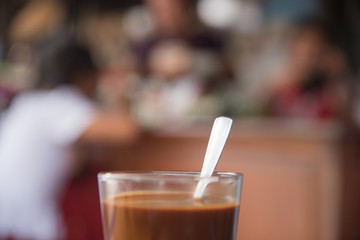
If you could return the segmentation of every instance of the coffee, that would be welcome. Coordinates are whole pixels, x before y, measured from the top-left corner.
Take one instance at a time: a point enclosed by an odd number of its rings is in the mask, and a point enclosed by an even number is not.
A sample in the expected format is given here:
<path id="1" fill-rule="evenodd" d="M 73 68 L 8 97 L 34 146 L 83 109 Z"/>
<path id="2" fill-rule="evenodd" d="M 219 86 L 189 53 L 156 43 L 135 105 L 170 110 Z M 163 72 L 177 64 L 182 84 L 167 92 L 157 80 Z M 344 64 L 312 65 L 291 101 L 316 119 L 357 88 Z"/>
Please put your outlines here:
<path id="1" fill-rule="evenodd" d="M 104 235 L 106 240 L 234 240 L 236 235 L 236 229 L 237 213 L 239 205 L 235 202 L 227 199 L 223 197 L 205 196 L 200 203 L 193 200 L 192 193 L 176 192 L 156 193 L 144 192 L 134 193 L 120 194 L 102 201 Z"/>

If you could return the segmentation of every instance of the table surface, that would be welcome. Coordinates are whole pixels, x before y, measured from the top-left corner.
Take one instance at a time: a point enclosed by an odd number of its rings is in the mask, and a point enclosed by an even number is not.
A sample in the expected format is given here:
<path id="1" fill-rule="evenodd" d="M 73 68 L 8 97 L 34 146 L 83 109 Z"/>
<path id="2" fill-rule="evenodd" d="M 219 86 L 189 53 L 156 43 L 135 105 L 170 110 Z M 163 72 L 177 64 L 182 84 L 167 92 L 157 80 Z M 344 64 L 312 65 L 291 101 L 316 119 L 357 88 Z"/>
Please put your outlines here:
<path id="1" fill-rule="evenodd" d="M 338 145 L 338 141 L 343 129 L 335 122 L 323 122 L 264 120 L 250 120 L 235 120 L 228 140 L 217 168 L 218 171 L 234 171 L 243 173 L 244 177 L 239 222 L 238 239 L 247 240 L 265 239 L 270 240 L 309 240 L 313 239 L 322 240 L 336 239 L 339 233 L 340 185 L 340 157 Z M 164 128 L 150 131 L 137 143 L 132 146 L 118 150 L 113 156 L 110 166 L 111 170 L 200 170 L 211 130 L 212 122 L 208 121 L 202 123 L 186 125 L 175 128 Z"/>

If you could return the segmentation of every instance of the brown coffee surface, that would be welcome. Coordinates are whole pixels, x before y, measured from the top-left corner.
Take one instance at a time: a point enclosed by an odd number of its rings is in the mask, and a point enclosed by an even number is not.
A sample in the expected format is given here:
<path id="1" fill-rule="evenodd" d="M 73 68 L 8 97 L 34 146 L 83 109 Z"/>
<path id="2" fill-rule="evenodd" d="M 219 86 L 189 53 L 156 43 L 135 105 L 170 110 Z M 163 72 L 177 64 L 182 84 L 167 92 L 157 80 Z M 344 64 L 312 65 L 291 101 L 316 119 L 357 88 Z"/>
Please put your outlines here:
<path id="1" fill-rule="evenodd" d="M 185 193 L 175 192 L 173 193 L 134 193 L 118 195 L 102 202 L 105 240 L 231 240 L 235 239 L 238 204 L 228 200 L 217 197 L 205 197 L 201 203 L 194 201 L 191 193 Z"/>

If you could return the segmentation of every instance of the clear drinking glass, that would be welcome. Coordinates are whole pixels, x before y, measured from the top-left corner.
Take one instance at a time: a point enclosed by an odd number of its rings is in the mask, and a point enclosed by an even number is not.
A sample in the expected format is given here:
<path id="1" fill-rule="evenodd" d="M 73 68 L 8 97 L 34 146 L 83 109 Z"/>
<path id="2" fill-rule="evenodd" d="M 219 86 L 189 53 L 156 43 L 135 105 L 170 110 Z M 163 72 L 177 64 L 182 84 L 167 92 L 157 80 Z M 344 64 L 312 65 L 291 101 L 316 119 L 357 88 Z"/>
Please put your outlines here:
<path id="1" fill-rule="evenodd" d="M 238 173 L 222 172 L 217 172 L 210 178 L 203 197 L 198 201 L 192 197 L 199 180 L 200 172 L 166 171 L 158 172 L 106 172 L 98 174 L 98 178 L 104 236 L 104 240 L 235 240 L 242 182 L 242 175 Z"/>

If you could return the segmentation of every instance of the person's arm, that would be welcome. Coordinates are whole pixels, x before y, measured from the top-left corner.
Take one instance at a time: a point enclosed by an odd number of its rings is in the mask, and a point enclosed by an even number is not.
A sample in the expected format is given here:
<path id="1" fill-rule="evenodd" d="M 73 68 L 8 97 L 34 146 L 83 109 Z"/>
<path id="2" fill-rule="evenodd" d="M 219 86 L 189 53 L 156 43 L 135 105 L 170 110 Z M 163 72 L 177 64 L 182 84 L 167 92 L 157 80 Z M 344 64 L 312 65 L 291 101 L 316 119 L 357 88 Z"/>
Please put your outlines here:
<path id="1" fill-rule="evenodd" d="M 138 137 L 139 133 L 139 129 L 133 117 L 127 113 L 121 112 L 113 112 L 109 113 L 100 113 L 96 114 L 92 122 L 79 137 L 78 141 L 83 142 L 98 142 L 114 144 L 132 142 Z"/>

